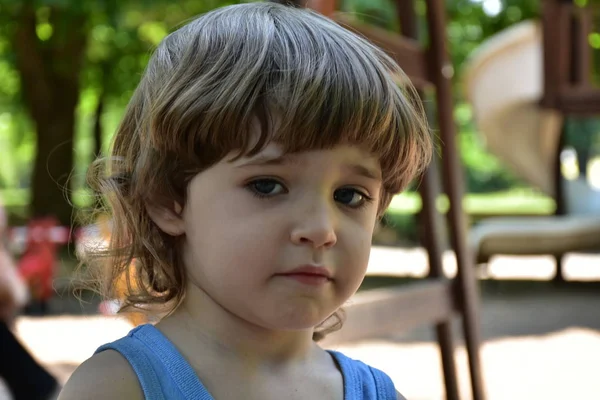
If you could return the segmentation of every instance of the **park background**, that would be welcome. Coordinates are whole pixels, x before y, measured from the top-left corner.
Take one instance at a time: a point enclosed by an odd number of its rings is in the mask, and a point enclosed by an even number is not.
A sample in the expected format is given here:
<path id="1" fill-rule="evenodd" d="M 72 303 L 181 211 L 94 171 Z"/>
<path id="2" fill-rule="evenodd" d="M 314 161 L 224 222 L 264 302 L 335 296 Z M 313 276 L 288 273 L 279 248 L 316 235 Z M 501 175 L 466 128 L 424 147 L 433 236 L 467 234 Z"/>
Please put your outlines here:
<path id="1" fill-rule="evenodd" d="M 127 0 L 0 0 L 0 193 L 12 227 L 25 226 L 33 217 L 51 214 L 57 216 L 63 226 L 78 228 L 88 223 L 95 197 L 85 184 L 87 168 L 95 157 L 104 154 L 153 48 L 169 32 L 197 14 L 235 2 L 211 0 Z M 556 288 L 546 284 L 553 272 L 548 262 L 499 260 L 497 277 L 514 278 L 526 270 L 534 273 L 533 281 L 481 283 L 482 297 L 483 367 L 490 399 L 599 399 L 600 383 L 596 377 L 600 362 L 600 298 L 597 285 Z M 474 51 L 487 39 L 519 22 L 539 19 L 543 0 L 446 0 L 447 40 L 454 69 L 453 90 L 460 157 L 463 165 L 467 192 L 463 204 L 471 224 L 493 215 L 553 215 L 556 206 L 554 199 L 522 180 L 491 153 L 476 126 L 465 88 L 465 67 Z M 90 356 L 98 344 L 121 337 L 131 328 L 125 319 L 100 315 L 97 301 L 86 298 L 81 303 L 72 296 L 66 282 L 77 263 L 72 246 L 63 246 L 60 255 L 60 274 L 48 316 L 19 315 L 14 330 L 36 357 L 63 382 L 80 362 Z M 437 399 L 445 397 L 439 359 L 433 332 L 424 328 L 413 332 L 395 333 L 340 348 L 346 352 L 387 371 L 409 399 Z M 394 199 L 374 239 L 376 276 L 367 279 L 363 289 L 397 283 L 397 275 L 421 278 L 426 274 L 426 257 L 418 250 L 418 212 L 422 204 L 414 182 L 410 189 Z M 600 119 L 571 117 L 566 121 L 565 154 L 562 170 L 565 180 L 587 175 L 591 184 L 600 190 Z M 397 14 L 392 0 L 343 0 L 341 9 L 359 20 L 393 31 L 398 31 Z M 572 257 L 570 265 L 588 280 L 599 279 L 598 258 Z M 461 393 L 468 399 L 465 349 L 460 346 L 455 355 L 462 376 Z M 594 52 L 594 65 L 600 65 L 600 32 L 596 29 L 587 39 Z M 416 0 L 418 15 L 425 16 L 424 1 Z M 441 195 L 438 204 L 440 211 L 447 210 L 447 200 Z M 576 0 L 576 5 L 585 6 L 589 0 Z M 428 40 L 422 27 L 421 38 Z"/>
<path id="2" fill-rule="evenodd" d="M 235 2 L 214 0 L 156 1 L 133 0 L 121 3 L 115 0 L 92 1 L 58 0 L 15 1 L 1 0 L 0 5 L 0 195 L 8 209 L 11 225 L 23 225 L 31 216 L 52 214 L 57 216 L 63 225 L 78 225 L 87 220 L 89 208 L 96 200 L 85 184 L 86 171 L 92 160 L 106 150 L 153 47 L 171 30 L 194 15 Z M 519 179 L 495 157 L 486 151 L 484 142 L 476 131 L 471 108 L 466 99 L 463 81 L 463 66 L 471 54 L 485 39 L 518 22 L 539 17 L 540 0 L 451 0 L 446 2 L 448 24 L 447 37 L 455 73 L 453 79 L 459 150 L 464 165 L 467 193 L 464 204 L 465 210 L 475 222 L 482 216 L 512 214 L 551 214 L 554 210 L 554 200 Z M 393 200 L 386 221 L 394 233 L 376 237 L 376 243 L 395 244 L 412 244 L 416 238 L 415 219 L 411 217 L 420 209 L 420 197 L 412 189 Z M 398 30 L 393 2 L 384 0 L 345 0 L 342 9 L 363 21 L 394 31 Z M 600 137 L 596 135 L 572 135 L 567 142 L 572 147 L 600 154 Z M 599 129 L 600 125 L 596 120 L 574 121 L 577 129 Z M 600 33 L 593 33 L 589 39 L 591 47 L 600 49 Z M 418 14 L 424 14 L 424 1 L 417 1 Z M 445 208 L 443 197 L 439 207 Z"/>

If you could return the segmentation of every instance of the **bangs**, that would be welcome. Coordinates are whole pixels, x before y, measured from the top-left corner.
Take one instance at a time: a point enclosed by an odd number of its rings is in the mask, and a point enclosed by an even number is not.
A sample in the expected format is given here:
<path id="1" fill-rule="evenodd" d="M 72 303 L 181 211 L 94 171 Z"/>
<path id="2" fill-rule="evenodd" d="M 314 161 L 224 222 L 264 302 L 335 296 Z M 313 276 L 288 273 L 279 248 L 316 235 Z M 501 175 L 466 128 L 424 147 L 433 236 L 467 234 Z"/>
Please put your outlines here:
<path id="1" fill-rule="evenodd" d="M 202 164 L 216 162 L 232 151 L 239 151 L 239 156 L 254 155 L 270 142 L 276 142 L 287 152 L 329 148 L 342 144 L 357 145 L 380 159 L 385 189 L 396 194 L 429 162 L 431 147 L 428 129 L 421 104 L 410 84 L 400 88 L 392 76 L 405 77 L 398 66 L 378 48 L 314 12 L 265 3 L 227 7 L 202 16 L 166 38 L 157 50 L 150 63 L 146 76 L 153 76 L 160 91 L 147 94 L 146 99 L 159 99 L 151 107 L 153 111 L 147 131 L 154 148 L 160 153 L 170 153 L 190 168 L 200 160 Z"/>

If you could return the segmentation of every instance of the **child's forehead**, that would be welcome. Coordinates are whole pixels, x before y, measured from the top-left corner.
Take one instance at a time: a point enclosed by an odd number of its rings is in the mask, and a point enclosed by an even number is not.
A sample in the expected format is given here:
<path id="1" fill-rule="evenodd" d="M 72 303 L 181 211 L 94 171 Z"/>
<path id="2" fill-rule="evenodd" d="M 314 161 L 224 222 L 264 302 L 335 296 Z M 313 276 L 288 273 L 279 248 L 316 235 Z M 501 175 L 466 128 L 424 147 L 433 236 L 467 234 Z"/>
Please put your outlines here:
<path id="1" fill-rule="evenodd" d="M 253 161 L 285 160 L 291 163 L 316 152 L 327 152 L 345 155 L 350 158 L 355 157 L 378 160 L 379 157 L 370 150 L 368 144 L 350 140 L 343 134 L 337 134 L 339 140 L 331 141 L 326 139 L 322 141 L 316 140 L 306 142 L 303 140 L 307 135 L 300 130 L 289 131 L 290 125 L 280 113 L 270 111 L 270 124 L 263 125 L 256 116 L 251 119 L 248 130 L 244 133 L 249 139 L 243 149 L 232 148 L 225 159 L 234 162 L 239 159 L 243 162 Z M 327 132 L 322 132 L 320 136 L 327 136 Z"/>
<path id="2" fill-rule="evenodd" d="M 154 150 L 146 163 L 134 163 L 131 168 L 145 168 L 156 176 L 165 164 L 151 160 L 176 157 L 181 163 L 167 165 L 183 171 L 171 174 L 184 177 L 223 161 L 242 161 L 250 157 L 266 157 L 281 158 L 282 151 L 291 159 L 303 153 L 336 148 L 339 144 L 352 143 L 359 147 L 352 157 L 365 161 L 373 156 L 390 191 L 398 191 L 429 157 L 429 132 L 411 88 L 399 85 L 393 77 L 403 75 L 391 58 L 368 42 L 324 18 L 287 7 L 277 7 L 268 3 L 253 3 L 208 14 L 167 37 L 158 48 L 138 89 L 123 132 L 128 133 L 130 127 L 149 139 L 140 141 L 140 146 L 149 145 Z M 119 141 L 128 144 L 128 135 L 118 135 Z M 311 18 L 315 24 L 305 24 L 304 18 Z M 246 18 L 256 22 L 240 24 Z"/>
<path id="3" fill-rule="evenodd" d="M 380 178 L 381 172 L 378 158 L 371 153 L 357 145 L 345 144 L 339 144 L 330 148 L 322 149 L 308 149 L 292 152 L 286 152 L 284 145 L 274 142 L 270 142 L 255 154 L 238 157 L 239 153 L 232 152 L 228 157 L 227 161 L 232 163 L 235 167 L 240 167 L 256 165 L 302 164 L 303 162 L 310 161 L 311 156 L 319 154 L 324 155 L 332 161 L 336 160 L 346 163 L 351 163 L 355 165 L 362 165 L 366 175 L 370 175 L 374 178 Z"/>

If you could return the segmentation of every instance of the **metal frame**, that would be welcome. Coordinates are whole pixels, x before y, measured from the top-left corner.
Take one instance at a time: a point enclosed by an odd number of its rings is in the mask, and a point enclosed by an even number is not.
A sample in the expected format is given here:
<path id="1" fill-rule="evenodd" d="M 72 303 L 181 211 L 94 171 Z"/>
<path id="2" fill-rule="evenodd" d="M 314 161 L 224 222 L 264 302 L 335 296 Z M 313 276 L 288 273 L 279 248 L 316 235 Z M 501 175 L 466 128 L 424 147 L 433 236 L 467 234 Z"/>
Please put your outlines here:
<path id="1" fill-rule="evenodd" d="M 544 65 L 544 92 L 541 102 L 541 106 L 547 109 L 555 110 L 566 116 L 571 115 L 587 116 L 600 114 L 600 88 L 595 88 L 591 85 L 592 59 L 591 48 L 587 42 L 587 37 L 592 31 L 592 16 L 591 7 L 583 8 L 576 7 L 571 0 L 543 0 L 542 17 Z M 560 162 L 560 155 L 564 142 L 564 127 L 556 147 L 554 174 L 554 197 L 556 204 L 556 215 L 564 215 L 566 211 Z M 555 256 L 557 271 L 554 282 L 564 282 L 562 255 Z"/>
<path id="2" fill-rule="evenodd" d="M 479 328 L 479 297 L 473 258 L 469 251 L 467 243 L 467 222 L 462 208 L 463 180 L 456 144 L 451 81 L 453 70 L 447 52 L 444 0 L 426 0 L 426 19 L 429 41 L 427 48 L 420 44 L 417 35 L 417 19 L 413 0 L 396 0 L 402 36 L 372 26 L 359 24 L 335 13 L 337 0 L 298 0 L 295 4 L 309 7 L 328 16 L 369 39 L 389 54 L 403 69 L 418 89 L 434 88 L 437 114 L 433 125 L 437 126 L 442 147 L 443 190 L 448 195 L 450 206 L 448 217 L 452 247 L 456 254 L 458 267 L 456 277 L 452 279 L 446 278 L 442 266 L 444 221 L 436 210 L 436 198 L 440 191 L 438 166 L 434 162 L 424 174 L 420 189 L 423 205 L 421 216 L 426 235 L 422 238 L 429 257 L 430 271 L 428 277 L 421 282 L 397 288 L 393 296 L 378 298 L 364 305 L 356 304 L 350 310 L 352 314 L 342 334 L 346 340 L 366 337 L 390 328 L 408 330 L 426 324 L 434 324 L 440 349 L 447 400 L 459 400 L 458 378 L 454 359 L 455 343 L 452 331 L 452 322 L 456 317 L 460 318 L 468 356 L 472 399 L 484 400 L 484 390 L 479 351 L 481 342 Z M 379 323 L 369 325 L 363 321 L 372 321 L 375 314 Z"/>
<path id="3" fill-rule="evenodd" d="M 434 87 L 436 96 L 437 120 L 441 141 L 443 170 L 442 185 L 449 198 L 450 206 L 448 217 L 452 246 L 456 254 L 458 267 L 456 277 L 450 280 L 445 277 L 442 268 L 443 228 L 440 217 L 435 207 L 435 200 L 439 192 L 438 171 L 435 162 L 425 173 L 420 188 L 423 204 L 422 217 L 427 235 L 422 239 L 429 255 L 430 272 L 425 282 L 406 288 L 398 288 L 397 296 L 354 309 L 354 314 L 362 314 L 366 321 L 373 312 L 381 317 L 399 320 L 404 330 L 426 323 L 435 324 L 442 360 L 447 399 L 459 399 L 458 382 L 454 360 L 454 342 L 450 327 L 452 318 L 461 316 L 469 363 L 473 400 L 484 399 L 484 392 L 479 353 L 480 341 L 478 308 L 479 304 L 473 259 L 467 246 L 467 222 L 462 208 L 463 182 L 456 145 L 451 86 L 452 67 L 448 59 L 445 37 L 445 14 L 442 0 L 426 0 L 426 15 L 429 43 L 427 48 L 421 47 L 416 36 L 416 19 L 413 0 L 396 0 L 402 32 L 401 36 L 371 26 L 359 25 L 347 19 L 335 15 L 336 0 L 295 0 L 296 4 L 310 7 L 338 21 L 368 38 L 389 53 L 405 71 L 417 88 Z M 589 50 L 585 39 L 590 28 L 590 15 L 575 7 L 570 0 L 543 0 L 542 20 L 544 36 L 544 96 L 540 103 L 542 107 L 556 110 L 566 115 L 588 115 L 600 113 L 600 90 L 591 87 L 587 78 L 591 66 Z M 355 325 L 353 331 L 356 338 L 378 330 L 379 328 Z M 560 211 L 562 207 L 557 176 L 556 197 Z"/>
<path id="4" fill-rule="evenodd" d="M 591 49 L 587 42 L 587 36 L 591 32 L 592 12 L 592 7 L 580 8 L 576 6 L 569 0 L 543 0 L 542 22 L 543 32 L 544 66 L 544 93 L 541 103 L 542 107 L 556 110 L 566 115 L 592 115 L 600 113 L 600 88 L 591 87 L 590 78 L 592 65 L 591 60 Z"/>

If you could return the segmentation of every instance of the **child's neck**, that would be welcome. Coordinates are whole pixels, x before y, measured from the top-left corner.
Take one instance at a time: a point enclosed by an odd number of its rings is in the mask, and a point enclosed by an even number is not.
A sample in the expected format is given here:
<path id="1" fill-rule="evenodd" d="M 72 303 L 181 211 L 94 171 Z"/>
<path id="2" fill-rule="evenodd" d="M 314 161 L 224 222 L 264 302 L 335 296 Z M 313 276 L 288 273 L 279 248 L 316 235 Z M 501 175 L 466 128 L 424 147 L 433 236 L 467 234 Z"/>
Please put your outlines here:
<path id="1" fill-rule="evenodd" d="M 276 331 L 263 328 L 242 319 L 227 311 L 213 300 L 201 289 L 193 285 L 189 285 L 184 301 L 176 311 L 157 325 L 180 349 L 185 346 L 184 355 L 189 359 L 200 359 L 204 357 L 218 357 L 219 360 L 234 363 L 252 364 L 268 368 L 273 367 L 280 368 L 287 364 L 302 364 L 323 356 L 312 340 L 312 330 L 296 331 Z"/>

